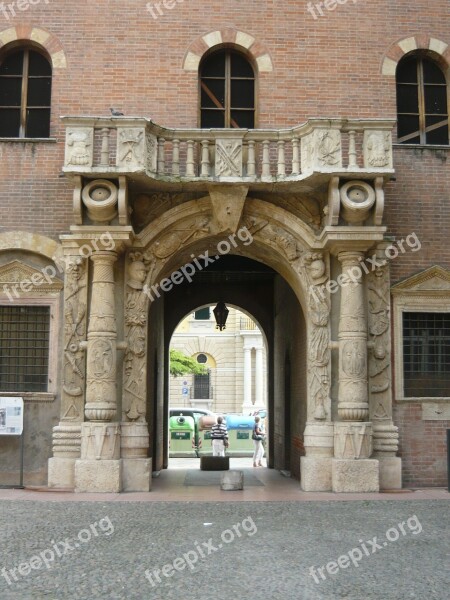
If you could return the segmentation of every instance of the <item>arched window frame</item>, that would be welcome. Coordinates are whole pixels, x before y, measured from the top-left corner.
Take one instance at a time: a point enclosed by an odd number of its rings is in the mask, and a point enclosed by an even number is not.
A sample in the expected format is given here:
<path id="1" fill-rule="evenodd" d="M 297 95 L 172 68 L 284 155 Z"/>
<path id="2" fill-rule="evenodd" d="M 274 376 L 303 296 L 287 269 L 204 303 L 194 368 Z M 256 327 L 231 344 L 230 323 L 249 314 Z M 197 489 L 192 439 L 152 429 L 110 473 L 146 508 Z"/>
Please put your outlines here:
<path id="1" fill-rule="evenodd" d="M 450 145 L 450 139 L 450 70 L 447 65 L 444 65 L 442 59 L 426 51 L 418 51 L 406 54 L 399 62 L 396 71 L 396 86 L 397 120 L 400 116 L 409 115 L 419 116 L 419 123 L 418 136 L 411 133 L 406 136 L 402 136 L 398 135 L 398 143 L 404 144 L 435 145 Z M 446 113 L 432 113 L 426 111 L 425 95 L 426 87 L 431 85 L 445 88 L 445 92 L 446 104 L 445 105 Z M 417 87 L 418 95 L 418 113 L 399 112 L 399 88 L 401 85 L 406 86 L 408 85 Z M 447 125 L 447 138 L 445 142 L 440 142 L 436 143 L 427 141 L 427 134 L 438 128 L 435 123 L 433 126 L 426 126 L 426 117 L 437 117 L 442 115 L 442 121 L 446 121 Z M 416 60 L 417 74 L 417 83 L 412 83 L 399 82 L 398 75 L 398 71 L 405 62 L 412 59 Z M 441 84 L 435 83 L 426 83 L 424 80 L 424 61 L 428 61 L 438 68 L 442 72 L 443 81 Z M 419 137 L 419 141 L 410 141 L 415 137 Z"/>
<path id="2" fill-rule="evenodd" d="M 258 118 L 258 69 L 252 57 L 241 49 L 231 45 L 225 45 L 218 48 L 214 48 L 203 56 L 198 69 L 198 119 L 199 127 L 204 128 L 202 124 L 202 72 L 206 61 L 213 55 L 221 53 L 226 54 L 225 93 L 225 128 L 239 128 L 232 124 L 231 111 L 237 109 L 231 106 L 230 94 L 231 80 L 239 78 L 231 77 L 230 70 L 230 60 L 229 56 L 234 53 L 244 58 L 251 68 L 253 72 L 254 98 L 253 107 L 253 128 L 257 128 Z"/>
<path id="3" fill-rule="evenodd" d="M 0 104 L 0 112 L 3 109 L 16 109 L 20 108 L 20 121 L 18 135 L 4 135 L 1 126 L 1 119 L 0 122 L 0 137 L 8 137 L 12 139 L 48 139 L 50 135 L 51 107 L 53 80 L 53 68 L 52 61 L 48 54 L 42 48 L 31 43 L 25 44 L 16 42 L 10 45 L 5 51 L 0 54 L 0 67 L 5 60 L 15 53 L 24 52 L 22 75 L 17 74 L 6 76 L 0 74 L 0 92 L 3 77 L 8 77 L 21 79 L 21 94 L 20 105 L 4 105 Z M 45 105 L 36 105 L 28 104 L 28 93 L 31 79 L 50 79 L 49 103 Z M 28 129 L 29 123 L 29 110 L 44 110 L 48 111 L 45 123 L 47 127 L 46 135 L 37 136 L 29 135 Z M 35 53 L 40 55 L 48 62 L 50 75 L 29 75 L 30 53 Z"/>

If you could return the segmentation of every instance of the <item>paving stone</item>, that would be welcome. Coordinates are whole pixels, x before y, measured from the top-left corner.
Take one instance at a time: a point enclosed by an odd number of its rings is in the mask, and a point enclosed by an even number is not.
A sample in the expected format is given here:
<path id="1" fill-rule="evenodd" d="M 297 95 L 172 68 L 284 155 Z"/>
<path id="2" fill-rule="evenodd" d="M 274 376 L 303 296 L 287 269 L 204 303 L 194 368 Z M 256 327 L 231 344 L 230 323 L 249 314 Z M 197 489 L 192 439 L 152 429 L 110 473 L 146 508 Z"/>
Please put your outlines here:
<path id="1" fill-rule="evenodd" d="M 209 600 L 213 597 L 278 600 L 424 600 L 448 600 L 448 568 L 447 559 L 450 513 L 448 501 L 434 500 L 286 502 L 109 502 L 39 502 L 2 500 L 0 504 L 0 568 L 9 571 L 43 552 L 55 551 L 54 561 L 23 576 L 16 571 L 17 580 L 10 584 L 0 575 L 0 600 L 172 600 Z M 355 549 L 360 549 L 361 557 L 356 568 L 352 563 L 330 575 L 324 566 Z M 325 578 L 316 583 L 309 571 L 313 567 L 324 567 Z M 373 551 L 371 543 L 376 535 L 380 548 Z M 404 535 L 400 532 L 398 523 L 403 523 Z M 70 551 L 62 542 L 70 543 Z"/>

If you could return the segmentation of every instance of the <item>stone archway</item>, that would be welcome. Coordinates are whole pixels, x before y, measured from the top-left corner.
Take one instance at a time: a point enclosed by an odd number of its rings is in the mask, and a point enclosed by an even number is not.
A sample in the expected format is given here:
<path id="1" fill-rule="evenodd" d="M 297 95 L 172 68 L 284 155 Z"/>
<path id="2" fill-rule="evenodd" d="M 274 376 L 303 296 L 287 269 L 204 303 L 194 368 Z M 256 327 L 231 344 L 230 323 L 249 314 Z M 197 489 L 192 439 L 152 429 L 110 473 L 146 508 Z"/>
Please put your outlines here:
<path id="1" fill-rule="evenodd" d="M 86 343 L 81 340 L 77 348 L 86 350 L 86 386 L 79 398 L 88 421 L 70 424 L 66 437 L 81 431 L 81 460 L 73 454 L 59 458 L 75 462 L 75 489 L 141 490 L 150 488 L 151 470 L 147 411 L 149 314 L 150 303 L 192 276 L 201 266 L 200 261 L 230 253 L 256 260 L 274 269 L 292 289 L 305 320 L 306 410 L 304 445 L 306 456 L 302 456 L 302 487 L 307 490 L 364 491 L 378 490 L 380 472 L 386 481 L 397 480 L 399 461 L 395 456 L 398 433 L 392 422 L 390 380 L 385 381 L 390 352 L 388 295 L 389 283 L 388 265 L 381 263 L 375 273 L 360 267 L 368 250 L 374 247 L 383 254 L 379 229 L 362 229 L 359 224 L 371 207 L 346 208 L 345 218 L 355 226 L 339 228 L 336 199 L 338 181 L 333 181 L 329 193 L 329 220 L 334 224 L 321 230 L 314 212 L 306 210 L 300 215 L 295 203 L 274 204 L 272 197 L 247 196 L 248 188 L 242 185 L 229 188 L 221 183 L 210 187 L 208 196 L 179 200 L 149 223 L 137 234 L 126 223 L 126 182 L 121 179 L 118 206 L 119 226 L 74 227 L 72 235 L 63 240 L 67 253 L 74 253 L 75 247 L 93 242 L 94 233 L 111 229 L 115 245 L 114 250 L 94 248 L 88 262 L 92 267 L 92 276 L 80 265 L 77 272 L 66 272 L 66 293 L 75 288 L 80 298 L 90 297 L 89 320 Z M 113 207 L 99 206 L 97 220 L 111 221 L 118 216 Z M 373 189 L 365 182 L 354 182 L 353 186 L 358 194 L 363 190 L 375 197 Z M 331 358 L 333 349 L 339 354 L 339 364 L 334 367 Z M 381 310 L 384 314 L 383 327 L 375 325 Z M 302 452 L 303 438 L 296 441 L 298 452 Z M 123 342 L 118 340 L 123 320 Z"/>

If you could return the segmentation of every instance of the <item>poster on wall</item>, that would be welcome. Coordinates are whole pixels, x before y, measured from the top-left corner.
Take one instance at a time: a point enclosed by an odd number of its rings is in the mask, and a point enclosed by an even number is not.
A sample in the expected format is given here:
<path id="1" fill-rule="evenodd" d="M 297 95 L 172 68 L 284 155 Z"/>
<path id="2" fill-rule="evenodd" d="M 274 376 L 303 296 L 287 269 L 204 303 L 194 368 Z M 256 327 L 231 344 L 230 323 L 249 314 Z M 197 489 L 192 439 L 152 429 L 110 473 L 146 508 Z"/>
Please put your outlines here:
<path id="1" fill-rule="evenodd" d="M 0 397 L 0 435 L 21 435 L 23 430 L 23 421 L 24 403 L 22 397 Z"/>

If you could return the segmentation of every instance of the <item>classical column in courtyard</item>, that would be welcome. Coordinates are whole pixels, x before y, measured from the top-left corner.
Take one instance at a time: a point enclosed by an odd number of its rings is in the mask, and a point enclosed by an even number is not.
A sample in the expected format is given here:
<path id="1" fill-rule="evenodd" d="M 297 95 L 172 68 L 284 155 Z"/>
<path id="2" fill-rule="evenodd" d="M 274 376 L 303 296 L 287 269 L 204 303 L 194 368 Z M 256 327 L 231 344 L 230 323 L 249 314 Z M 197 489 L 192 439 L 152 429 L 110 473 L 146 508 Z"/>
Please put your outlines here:
<path id="1" fill-rule="evenodd" d="M 364 252 L 340 252 L 338 258 L 342 265 L 341 305 L 339 325 L 339 387 L 338 416 L 341 421 L 364 421 L 368 419 L 369 414 L 367 380 L 367 320 L 364 299 L 364 292 L 360 262 L 365 258 Z"/>
<path id="2" fill-rule="evenodd" d="M 244 402 L 242 407 L 244 411 L 252 407 L 252 403 L 251 399 L 252 395 L 252 366 L 251 347 L 244 347 Z"/>
<path id="3" fill-rule="evenodd" d="M 362 262 L 365 258 L 364 251 L 339 251 L 338 258 L 342 265 L 340 310 L 338 342 L 339 350 L 339 368 L 338 421 L 334 423 L 334 458 L 332 462 L 332 491 L 352 492 L 363 491 L 379 491 L 379 465 L 378 460 L 371 459 L 372 451 L 372 425 L 369 420 L 367 361 L 367 352 L 368 336 Z"/>
<path id="4" fill-rule="evenodd" d="M 88 421 L 82 424 L 81 459 L 75 463 L 75 490 L 80 491 L 121 491 L 122 483 L 122 465 L 120 459 L 120 424 L 117 420 L 117 385 L 116 381 L 117 339 L 114 274 L 114 264 L 117 259 L 116 251 L 95 251 L 91 257 L 93 269 L 87 342 L 87 367 L 85 416 Z"/>
<path id="5" fill-rule="evenodd" d="M 255 401 L 254 408 L 261 408 L 265 406 L 264 401 L 264 387 L 263 364 L 263 345 L 255 348 L 256 355 L 255 362 Z"/>

